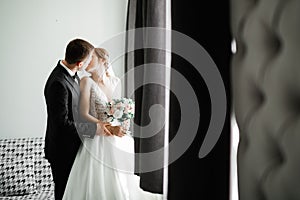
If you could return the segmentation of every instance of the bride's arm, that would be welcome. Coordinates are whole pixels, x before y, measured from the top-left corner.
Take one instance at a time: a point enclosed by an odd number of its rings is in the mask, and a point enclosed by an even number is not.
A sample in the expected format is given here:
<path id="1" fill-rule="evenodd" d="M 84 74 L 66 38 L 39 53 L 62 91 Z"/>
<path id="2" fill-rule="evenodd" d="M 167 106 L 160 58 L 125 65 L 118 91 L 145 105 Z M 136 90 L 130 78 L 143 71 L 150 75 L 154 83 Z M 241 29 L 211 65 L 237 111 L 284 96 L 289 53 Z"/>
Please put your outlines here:
<path id="1" fill-rule="evenodd" d="M 83 78 L 80 82 L 80 113 L 82 118 L 90 122 L 98 123 L 99 121 L 98 119 L 93 116 L 89 114 L 90 106 L 90 99 L 91 81 L 88 79 L 90 78 Z"/>
<path id="2" fill-rule="evenodd" d="M 106 123 L 101 121 L 95 117 L 89 114 L 90 106 L 90 97 L 91 85 L 91 81 L 88 79 L 90 78 L 82 78 L 80 82 L 80 94 L 81 92 L 80 99 L 80 113 L 82 118 L 90 122 L 98 123 L 99 124 L 101 129 L 103 130 L 105 135 L 112 135 L 108 129 L 105 127 L 110 123 Z"/>

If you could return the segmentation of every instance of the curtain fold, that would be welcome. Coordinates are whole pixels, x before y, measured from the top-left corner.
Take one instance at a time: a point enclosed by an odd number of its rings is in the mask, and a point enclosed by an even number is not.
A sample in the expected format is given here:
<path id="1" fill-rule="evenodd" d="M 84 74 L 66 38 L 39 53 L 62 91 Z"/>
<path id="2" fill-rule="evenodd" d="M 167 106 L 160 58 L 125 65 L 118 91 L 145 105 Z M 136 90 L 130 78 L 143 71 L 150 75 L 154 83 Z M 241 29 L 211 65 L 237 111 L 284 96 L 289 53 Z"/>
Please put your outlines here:
<path id="1" fill-rule="evenodd" d="M 210 153 L 205 157 L 200 159 L 198 156 L 200 148 L 206 135 L 210 121 L 211 113 L 211 104 L 210 97 L 207 86 L 202 76 L 195 70 L 193 66 L 180 56 L 172 54 L 172 69 L 176 70 L 186 78 L 190 83 L 197 96 L 199 105 L 193 105 L 200 107 L 200 117 L 199 128 L 193 142 L 182 156 L 174 162 L 169 165 L 168 196 L 168 200 L 196 199 L 211 200 L 229 200 L 229 187 L 230 151 L 230 111 L 231 107 L 229 75 L 231 37 L 229 26 L 229 0 L 220 1 L 216 0 L 204 1 L 191 1 L 171 0 L 172 16 L 172 30 L 178 31 L 190 37 L 202 46 L 206 50 L 217 66 L 224 83 L 227 95 L 227 111 L 225 123 L 220 138 Z M 170 99 L 170 142 L 176 136 L 181 119 L 180 110 L 180 103 L 175 95 L 171 94 Z M 173 80 L 173 73 L 171 73 L 171 89 L 180 88 L 181 84 Z M 170 150 L 170 158 L 174 152 Z M 187 135 L 192 133 L 187 132 L 183 133 Z M 177 42 L 173 40 L 172 43 Z"/>
<path id="2" fill-rule="evenodd" d="M 221 1 L 214 0 L 208 1 L 189 1 L 171 0 L 171 15 L 172 29 L 184 34 L 198 42 L 209 54 L 217 66 L 225 85 L 227 98 L 227 110 L 224 128 L 217 143 L 211 152 L 205 158 L 199 159 L 198 154 L 210 122 L 211 112 L 211 105 L 210 96 L 205 81 L 192 65 L 179 55 L 172 53 L 171 67 L 185 77 L 194 89 L 198 99 L 198 105 L 191 105 L 191 109 L 195 106 L 199 106 L 201 114 L 198 131 L 194 140 L 187 150 L 176 160 L 168 166 L 168 200 L 195 199 L 208 199 L 229 200 L 229 195 L 230 117 L 231 101 L 230 97 L 229 68 L 231 51 L 230 50 L 231 35 L 229 29 L 229 0 Z M 139 84 L 155 78 L 164 82 L 166 71 L 158 70 L 150 63 L 165 64 L 166 53 L 162 50 L 149 48 L 137 49 L 138 46 L 147 46 L 151 41 L 147 32 L 139 33 L 132 31 L 127 34 L 126 43 L 128 49 L 136 49 L 125 54 L 125 72 L 135 69 L 139 69 L 139 66 L 144 65 L 142 69 L 136 71 L 132 74 L 125 75 L 125 87 L 129 95 L 134 89 L 134 97 L 136 104 L 136 113 L 134 121 L 137 126 L 132 127 L 135 136 L 146 134 L 142 128 L 150 123 L 159 126 L 159 120 L 164 118 L 164 114 L 158 114 L 150 121 L 149 110 L 155 103 L 165 107 L 165 88 L 158 84 L 145 84 L 141 87 L 135 88 Z M 127 30 L 146 27 L 166 27 L 166 0 L 128 0 Z M 136 172 L 141 177 L 140 185 L 143 190 L 163 194 L 163 169 L 147 172 Z M 135 153 L 147 153 L 164 147 L 165 133 L 163 127 L 156 135 L 146 138 L 135 137 Z M 169 143 L 176 137 L 181 118 L 180 102 L 176 95 L 170 92 L 169 135 Z M 152 162 L 164 162 L 164 154 L 159 154 L 155 160 L 146 160 L 138 154 L 135 158 L 135 168 L 139 171 Z M 181 87 L 181 83 L 172 79 L 175 71 L 171 71 L 171 91 Z M 158 43 L 165 43 L 166 38 L 159 34 L 156 38 Z M 175 151 L 169 150 L 170 158 L 176 151 L 176 146 Z M 185 135 L 190 136 L 190 132 L 186 130 Z"/>
<path id="3" fill-rule="evenodd" d="M 148 132 L 141 128 L 151 124 L 151 126 L 160 128 L 161 124 L 161 120 L 165 118 L 164 112 L 157 112 L 154 118 L 150 119 L 149 112 L 154 104 L 165 106 L 165 87 L 159 84 L 151 83 L 147 83 L 155 80 L 161 82 L 165 82 L 165 51 L 162 49 L 147 48 L 143 49 L 136 49 L 140 46 L 150 46 L 154 36 L 156 41 L 163 44 L 165 40 L 164 34 L 158 33 L 151 35 L 146 31 L 138 32 L 132 31 L 127 34 L 126 44 L 128 49 L 135 49 L 133 52 L 128 52 L 125 56 L 125 73 L 133 69 L 135 74 L 125 76 L 127 91 L 134 91 L 135 106 L 135 114 L 134 123 L 138 126 L 134 126 L 132 131 L 135 137 L 135 153 L 140 153 L 135 155 L 135 164 L 136 174 L 140 176 L 140 187 L 146 191 L 163 194 L 163 169 L 153 170 L 155 171 L 144 172 L 146 167 L 156 162 L 164 163 L 164 158 L 163 153 L 157 154 L 155 159 L 144 158 L 141 154 L 155 151 L 164 147 L 164 137 L 165 132 L 162 127 L 154 136 L 147 137 Z M 132 30 L 137 28 L 150 27 L 156 27 L 165 28 L 166 24 L 165 1 L 157 0 L 128 0 L 127 30 Z M 157 64 L 160 64 L 160 69 L 157 69 Z M 138 87 L 141 83 L 145 83 L 140 87 Z"/>

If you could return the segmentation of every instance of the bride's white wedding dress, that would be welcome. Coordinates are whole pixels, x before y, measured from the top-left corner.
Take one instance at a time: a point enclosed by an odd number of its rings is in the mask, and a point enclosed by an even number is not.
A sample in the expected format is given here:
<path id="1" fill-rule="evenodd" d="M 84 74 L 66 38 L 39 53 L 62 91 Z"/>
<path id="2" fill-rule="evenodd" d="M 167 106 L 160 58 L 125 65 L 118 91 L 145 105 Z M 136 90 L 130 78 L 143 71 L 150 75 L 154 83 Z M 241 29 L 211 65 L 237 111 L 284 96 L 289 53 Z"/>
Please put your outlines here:
<path id="1" fill-rule="evenodd" d="M 161 200 L 163 195 L 143 191 L 139 186 L 139 177 L 133 174 L 134 164 L 134 143 L 133 139 L 129 134 L 122 137 L 112 136 L 96 136 L 92 139 L 85 139 L 78 152 L 72 168 L 64 194 L 63 200 Z M 108 100 L 105 94 L 96 83 L 92 81 L 90 104 L 90 114 L 101 120 L 104 118 L 104 109 L 105 105 Z"/>

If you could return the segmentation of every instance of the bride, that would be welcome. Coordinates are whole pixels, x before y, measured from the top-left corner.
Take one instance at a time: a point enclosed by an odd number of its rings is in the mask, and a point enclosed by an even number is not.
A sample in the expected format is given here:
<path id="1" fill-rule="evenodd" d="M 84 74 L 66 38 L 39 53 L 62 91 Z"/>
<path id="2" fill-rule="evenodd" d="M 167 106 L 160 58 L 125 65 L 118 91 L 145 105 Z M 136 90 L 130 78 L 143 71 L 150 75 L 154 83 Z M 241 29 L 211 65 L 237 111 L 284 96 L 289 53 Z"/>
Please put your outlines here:
<path id="1" fill-rule="evenodd" d="M 108 73 L 108 52 L 102 48 L 95 48 L 91 61 L 86 70 L 91 76 L 83 77 L 80 82 L 81 93 L 80 110 L 82 117 L 89 121 L 98 123 L 99 122 L 104 126 L 103 135 L 97 135 L 92 139 L 84 139 L 75 159 L 68 181 L 63 198 L 63 200 L 158 200 L 162 199 L 162 195 L 143 191 L 139 186 L 139 177 L 134 174 L 134 141 L 131 135 L 125 134 L 123 127 L 113 127 L 104 122 L 104 112 L 106 103 L 114 98 L 121 98 L 120 79 L 114 76 L 112 69 L 110 69 L 111 73 Z"/>

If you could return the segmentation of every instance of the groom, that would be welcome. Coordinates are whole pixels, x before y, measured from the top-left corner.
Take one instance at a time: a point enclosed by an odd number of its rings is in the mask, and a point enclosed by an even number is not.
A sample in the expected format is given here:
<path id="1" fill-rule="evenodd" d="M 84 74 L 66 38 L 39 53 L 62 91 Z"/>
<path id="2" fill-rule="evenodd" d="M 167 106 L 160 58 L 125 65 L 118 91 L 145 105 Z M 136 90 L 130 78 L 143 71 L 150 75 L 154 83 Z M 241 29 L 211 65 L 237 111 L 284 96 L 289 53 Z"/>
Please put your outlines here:
<path id="1" fill-rule="evenodd" d="M 65 54 L 65 59 L 58 62 L 57 66 L 53 70 L 48 79 L 45 86 L 44 92 L 47 108 L 47 126 L 45 142 L 45 156 L 48 160 L 51 166 L 55 188 L 55 200 L 60 200 L 62 199 L 69 175 L 78 150 L 81 143 L 81 138 L 92 138 L 96 135 L 102 134 L 99 124 L 93 123 L 88 123 L 81 120 L 79 114 L 79 102 L 80 94 L 79 79 L 77 75 L 77 71 L 83 68 L 84 69 L 90 62 L 94 47 L 89 43 L 81 39 L 73 39 L 67 46 Z"/>

